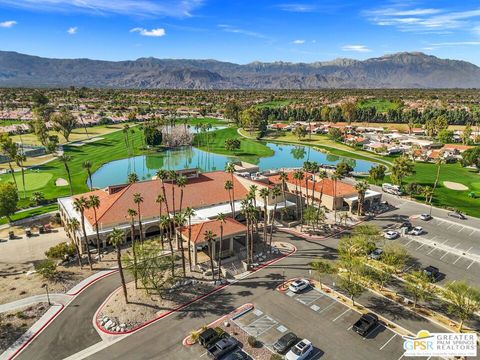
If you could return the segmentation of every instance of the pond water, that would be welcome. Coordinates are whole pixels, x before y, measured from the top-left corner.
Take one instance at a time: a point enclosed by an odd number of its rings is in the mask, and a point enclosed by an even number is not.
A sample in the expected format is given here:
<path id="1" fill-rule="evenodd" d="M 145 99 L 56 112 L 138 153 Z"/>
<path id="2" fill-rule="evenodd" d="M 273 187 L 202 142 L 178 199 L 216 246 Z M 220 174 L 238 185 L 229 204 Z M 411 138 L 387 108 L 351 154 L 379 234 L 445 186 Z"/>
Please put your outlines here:
<path id="1" fill-rule="evenodd" d="M 143 180 L 153 177 L 158 169 L 176 170 L 187 168 L 198 168 L 205 172 L 224 169 L 226 163 L 236 158 L 206 152 L 193 147 L 169 150 L 157 154 L 138 156 L 110 162 L 102 166 L 92 175 L 92 179 L 94 187 L 102 188 L 110 185 L 123 183 L 127 181 L 128 174 L 134 172 Z M 301 146 L 266 143 L 275 152 L 274 156 L 261 158 L 256 161 L 261 170 L 281 168 L 302 167 L 305 160 L 314 161 L 320 164 L 334 165 L 343 160 L 347 162 L 358 172 L 366 172 L 375 164 L 371 162 L 342 157 L 318 151 L 306 146 Z"/>

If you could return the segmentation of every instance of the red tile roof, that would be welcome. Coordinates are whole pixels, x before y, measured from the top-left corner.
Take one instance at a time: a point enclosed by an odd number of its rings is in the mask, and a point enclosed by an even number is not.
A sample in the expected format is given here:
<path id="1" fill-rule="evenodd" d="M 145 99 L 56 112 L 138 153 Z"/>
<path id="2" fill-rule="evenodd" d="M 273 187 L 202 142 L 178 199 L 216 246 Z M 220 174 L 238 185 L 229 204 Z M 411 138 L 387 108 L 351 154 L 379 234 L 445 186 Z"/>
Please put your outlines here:
<path id="1" fill-rule="evenodd" d="M 143 202 L 141 205 L 141 217 L 147 219 L 159 216 L 159 205 L 156 201 L 158 195 L 163 193 L 160 180 L 150 180 L 135 183 L 128 185 L 117 193 L 110 195 L 105 191 L 99 190 L 83 194 L 87 199 L 90 194 L 98 195 L 101 203 L 99 209 L 97 209 L 97 217 L 99 225 L 104 226 L 111 226 L 129 221 L 127 213 L 129 208 L 137 210 L 137 206 L 133 201 L 133 195 L 137 193 L 141 194 L 143 198 Z M 205 173 L 200 174 L 198 178 L 189 179 L 183 191 L 183 195 L 182 210 L 187 207 L 198 208 L 229 202 L 229 194 L 224 188 L 225 182 L 231 179 L 231 175 L 222 171 Z M 180 204 L 180 196 L 181 190 L 177 185 L 166 182 L 165 187 L 166 196 L 169 207 L 169 212 L 173 212 L 172 203 L 173 205 L 172 186 L 175 191 L 175 210 L 179 210 Z M 234 176 L 234 196 L 235 200 L 241 200 L 247 195 L 248 191 Z M 94 214 L 93 209 L 86 209 L 85 215 L 89 223 L 94 225 Z M 163 203 L 162 208 L 163 214 L 166 214 L 166 207 Z"/>
<path id="2" fill-rule="evenodd" d="M 473 148 L 474 146 L 465 145 L 457 144 L 445 144 L 443 148 L 444 149 L 449 150 L 453 150 L 464 151 Z"/>
<path id="3" fill-rule="evenodd" d="M 222 222 L 218 220 L 213 220 L 204 222 L 191 225 L 191 241 L 196 244 L 206 242 L 204 235 L 206 231 L 212 231 L 216 238 L 216 239 L 220 239 L 221 228 Z M 244 233 L 246 230 L 246 226 L 235 220 L 231 218 L 226 218 L 223 224 L 223 237 L 226 238 L 238 234 Z M 181 231 L 182 236 L 187 240 L 189 231 L 188 227 L 183 227 Z"/>

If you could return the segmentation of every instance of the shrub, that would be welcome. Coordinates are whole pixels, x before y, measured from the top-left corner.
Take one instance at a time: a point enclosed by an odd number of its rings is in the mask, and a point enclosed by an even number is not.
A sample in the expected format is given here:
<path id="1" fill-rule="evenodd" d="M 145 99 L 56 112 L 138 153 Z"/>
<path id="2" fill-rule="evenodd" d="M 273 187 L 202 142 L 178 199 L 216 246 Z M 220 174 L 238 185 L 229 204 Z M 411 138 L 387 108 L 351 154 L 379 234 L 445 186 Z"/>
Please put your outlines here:
<path id="1" fill-rule="evenodd" d="M 257 339 L 253 336 L 249 336 L 247 339 L 248 344 L 252 347 L 254 348 L 258 347 L 259 343 Z"/>
<path id="2" fill-rule="evenodd" d="M 56 266 L 54 262 L 50 259 L 46 259 L 39 262 L 35 264 L 35 270 L 46 279 L 50 280 L 55 278 L 57 274 L 56 270 Z"/>
<path id="3" fill-rule="evenodd" d="M 67 256 L 71 257 L 75 255 L 76 254 L 76 250 L 74 244 L 70 243 L 63 242 L 52 247 L 45 252 L 46 257 L 49 259 L 63 259 Z"/>
<path id="4" fill-rule="evenodd" d="M 281 355 L 277 354 L 272 354 L 270 358 L 270 360 L 281 360 L 284 358 Z"/>

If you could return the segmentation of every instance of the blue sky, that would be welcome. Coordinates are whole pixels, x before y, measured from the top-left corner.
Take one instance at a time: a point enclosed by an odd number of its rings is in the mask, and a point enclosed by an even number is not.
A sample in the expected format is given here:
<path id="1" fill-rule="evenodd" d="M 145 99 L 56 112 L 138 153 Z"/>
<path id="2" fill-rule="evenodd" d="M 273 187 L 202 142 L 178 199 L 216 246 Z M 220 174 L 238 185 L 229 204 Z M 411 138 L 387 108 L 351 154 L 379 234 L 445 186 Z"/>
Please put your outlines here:
<path id="1" fill-rule="evenodd" d="M 82 57 L 109 60 L 135 59 L 141 57 L 215 59 L 240 63 L 255 61 L 279 61 L 308 62 L 329 60 L 339 57 L 362 59 L 402 51 L 420 51 L 441 57 L 466 60 L 480 65 L 480 4 L 478 0 L 447 1 L 443 0 L 417 1 L 308 0 L 302 1 L 276 0 L 30 0 L 0 0 L 0 49 L 48 57 L 71 58 Z"/>

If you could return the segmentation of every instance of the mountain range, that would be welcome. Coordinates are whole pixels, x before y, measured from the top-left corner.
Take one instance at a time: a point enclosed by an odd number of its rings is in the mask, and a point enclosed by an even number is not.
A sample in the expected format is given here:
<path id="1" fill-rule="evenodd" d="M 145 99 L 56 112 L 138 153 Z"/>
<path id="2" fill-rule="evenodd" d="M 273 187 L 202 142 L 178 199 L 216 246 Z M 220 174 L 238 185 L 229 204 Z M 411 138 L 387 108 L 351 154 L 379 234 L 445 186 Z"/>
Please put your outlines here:
<path id="1" fill-rule="evenodd" d="M 341 59 L 325 62 L 303 63 L 277 62 L 254 62 L 243 65 L 213 60 L 166 59 L 148 58 L 141 58 L 129 61 L 105 61 L 85 59 L 51 59 L 11 52 L 0 51 L 0 87 L 57 87 L 80 86 L 106 88 L 213 89 L 311 89 L 334 88 L 480 88 L 480 67 L 466 61 L 443 59 L 417 52 L 399 53 L 365 60 Z"/>

